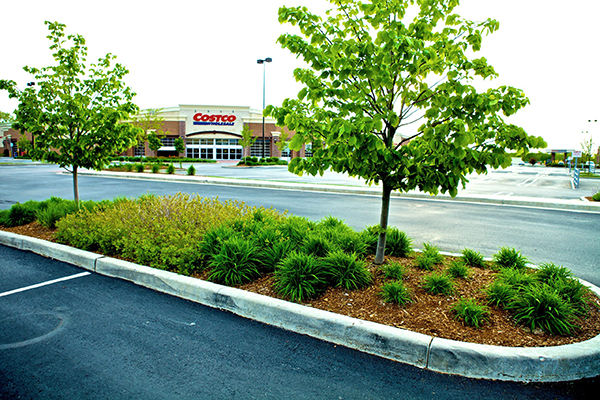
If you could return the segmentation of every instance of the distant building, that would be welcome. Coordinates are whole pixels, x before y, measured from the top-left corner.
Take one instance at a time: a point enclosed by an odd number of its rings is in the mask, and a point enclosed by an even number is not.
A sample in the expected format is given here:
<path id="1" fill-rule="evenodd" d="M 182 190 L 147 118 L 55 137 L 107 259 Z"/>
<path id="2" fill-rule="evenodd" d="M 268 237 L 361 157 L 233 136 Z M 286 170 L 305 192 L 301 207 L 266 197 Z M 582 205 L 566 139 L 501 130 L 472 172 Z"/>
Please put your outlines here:
<path id="1" fill-rule="evenodd" d="M 162 146 L 155 154 L 160 157 L 178 156 L 192 158 L 222 160 L 238 160 L 245 156 L 263 157 L 263 120 L 261 110 L 256 110 L 243 106 L 181 105 L 177 107 L 159 109 L 156 116 L 162 120 L 162 129 L 166 134 L 161 138 Z M 303 147 L 300 151 L 291 151 L 286 145 L 281 152 L 277 145 L 285 136 L 289 141 L 295 133 L 276 125 L 272 118 L 266 118 L 264 128 L 264 157 L 276 157 L 287 159 L 310 156 L 310 146 Z M 21 132 L 12 129 L 9 123 L 0 124 L 0 139 L 3 145 L 2 150 L 5 155 L 11 156 L 22 155 L 23 151 L 17 147 Z M 147 142 L 124 151 L 121 156 L 155 156 Z M 252 146 L 244 148 L 240 145 L 244 125 L 249 128 L 256 140 Z M 184 139 L 186 148 L 184 153 L 177 154 L 174 144 L 176 138 Z M 32 139 L 30 133 L 25 133 L 29 141 Z"/>
<path id="2" fill-rule="evenodd" d="M 157 157 L 180 156 L 192 158 L 223 160 L 238 160 L 245 156 L 263 157 L 263 121 L 261 111 L 240 106 L 181 105 L 177 107 L 160 109 L 157 117 L 163 119 L 162 128 L 167 134 L 161 139 L 163 145 L 157 152 Z M 298 151 L 291 151 L 285 146 L 282 152 L 276 144 L 285 136 L 289 140 L 294 135 L 285 128 L 277 126 L 272 118 L 266 118 L 264 129 L 264 157 L 278 157 L 286 159 L 307 156 L 305 149 Z M 153 153 L 148 146 L 147 142 L 125 151 L 122 155 L 133 156 L 153 156 Z M 245 125 L 249 128 L 256 140 L 252 146 L 244 148 L 239 144 L 242 137 L 242 130 Z M 186 146 L 185 153 L 177 154 L 175 149 L 174 142 L 176 138 L 183 138 Z"/>

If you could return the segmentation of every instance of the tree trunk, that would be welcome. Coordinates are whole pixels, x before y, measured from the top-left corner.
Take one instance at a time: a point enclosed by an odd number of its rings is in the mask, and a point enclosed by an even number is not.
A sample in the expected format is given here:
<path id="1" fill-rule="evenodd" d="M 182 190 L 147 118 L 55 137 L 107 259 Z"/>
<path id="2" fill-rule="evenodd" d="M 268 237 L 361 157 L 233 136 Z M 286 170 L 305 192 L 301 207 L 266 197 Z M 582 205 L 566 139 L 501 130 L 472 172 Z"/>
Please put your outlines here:
<path id="1" fill-rule="evenodd" d="M 381 265 L 384 261 L 386 238 L 386 234 L 388 225 L 389 213 L 390 200 L 392 188 L 384 180 L 383 185 L 382 200 L 382 204 L 380 220 L 380 230 L 374 263 L 377 265 Z"/>
<path id="2" fill-rule="evenodd" d="M 78 168 L 77 166 L 73 166 L 72 171 L 73 177 L 73 181 L 74 199 L 78 207 L 79 207 L 79 201 L 78 182 Z"/>

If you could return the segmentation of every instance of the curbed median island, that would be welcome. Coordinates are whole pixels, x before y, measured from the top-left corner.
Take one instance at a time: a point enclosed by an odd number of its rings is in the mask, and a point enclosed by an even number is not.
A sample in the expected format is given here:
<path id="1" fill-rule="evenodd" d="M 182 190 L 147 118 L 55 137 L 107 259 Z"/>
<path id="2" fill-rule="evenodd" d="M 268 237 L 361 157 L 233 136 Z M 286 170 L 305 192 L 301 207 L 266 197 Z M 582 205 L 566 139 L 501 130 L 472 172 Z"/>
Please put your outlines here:
<path id="1" fill-rule="evenodd" d="M 317 222 L 235 202 L 224 202 L 179 194 L 174 196 L 144 196 L 136 200 L 122 199 L 86 207 L 78 213 L 71 213 L 57 222 L 58 229 L 46 237 L 100 253 L 88 253 L 94 262 L 86 266 L 82 262 L 65 260 L 106 275 L 127 279 L 151 288 L 230 311 L 243 316 L 428 369 L 474 377 L 509 380 L 553 381 L 570 380 L 599 375 L 599 306 L 597 287 L 581 283 L 562 267 L 549 264 L 530 270 L 524 256 L 514 249 L 501 249 L 491 261 L 472 250 L 453 255 L 443 254 L 432 244 L 425 242 L 423 251 L 413 251 L 410 239 L 400 231 L 391 228 L 387 262 L 382 266 L 373 265 L 369 246 L 370 228 L 357 233 L 332 216 Z M 527 297 L 527 287 L 548 292 L 548 302 L 570 297 L 573 301 L 562 301 L 562 314 L 536 318 L 514 308 Z M 42 254 L 59 259 L 61 252 L 70 253 L 76 251 L 70 247 L 38 241 Z M 383 288 L 392 283 L 403 286 L 408 296 L 403 305 L 386 295 Z M 44 230 L 38 221 L 5 230 L 35 235 Z M 32 239 L 7 238 L 3 233 L 3 243 L 38 252 L 29 244 Z M 473 305 L 479 306 L 480 315 L 467 310 Z M 106 255 L 114 255 L 134 262 L 112 259 Z M 498 306 L 503 302 L 510 306 L 505 309 Z M 456 308 L 465 299 L 465 308 Z M 128 225 L 126 231 L 119 221 Z"/>

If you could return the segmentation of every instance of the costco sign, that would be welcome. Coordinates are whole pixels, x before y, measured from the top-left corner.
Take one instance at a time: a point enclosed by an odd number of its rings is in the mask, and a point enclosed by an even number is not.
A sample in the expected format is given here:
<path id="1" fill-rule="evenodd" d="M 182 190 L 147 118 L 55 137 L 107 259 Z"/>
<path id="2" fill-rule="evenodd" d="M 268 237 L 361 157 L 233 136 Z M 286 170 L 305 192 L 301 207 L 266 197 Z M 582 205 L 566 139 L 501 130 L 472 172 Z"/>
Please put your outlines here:
<path id="1" fill-rule="evenodd" d="M 193 117 L 194 122 L 192 123 L 195 125 L 201 125 L 224 126 L 233 126 L 237 118 L 235 115 L 226 115 L 218 114 L 220 115 L 214 114 L 212 115 L 208 114 L 196 113 Z"/>

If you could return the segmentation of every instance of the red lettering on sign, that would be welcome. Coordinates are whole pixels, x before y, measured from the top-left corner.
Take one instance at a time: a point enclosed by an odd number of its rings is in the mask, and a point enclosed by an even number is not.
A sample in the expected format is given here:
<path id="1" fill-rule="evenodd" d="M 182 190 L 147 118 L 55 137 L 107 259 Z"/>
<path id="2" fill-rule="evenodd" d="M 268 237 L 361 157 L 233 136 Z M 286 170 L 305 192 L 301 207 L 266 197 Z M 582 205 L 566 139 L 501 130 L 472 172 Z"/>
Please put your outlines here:
<path id="1" fill-rule="evenodd" d="M 193 120 L 197 122 L 232 122 L 236 121 L 237 117 L 234 115 L 215 115 L 217 114 L 211 115 L 199 113 L 197 113 L 193 116 Z"/>

